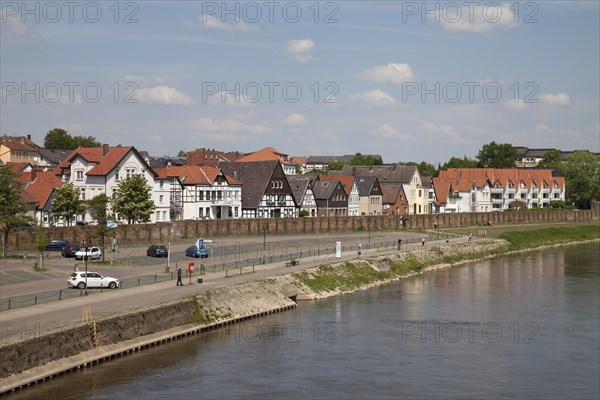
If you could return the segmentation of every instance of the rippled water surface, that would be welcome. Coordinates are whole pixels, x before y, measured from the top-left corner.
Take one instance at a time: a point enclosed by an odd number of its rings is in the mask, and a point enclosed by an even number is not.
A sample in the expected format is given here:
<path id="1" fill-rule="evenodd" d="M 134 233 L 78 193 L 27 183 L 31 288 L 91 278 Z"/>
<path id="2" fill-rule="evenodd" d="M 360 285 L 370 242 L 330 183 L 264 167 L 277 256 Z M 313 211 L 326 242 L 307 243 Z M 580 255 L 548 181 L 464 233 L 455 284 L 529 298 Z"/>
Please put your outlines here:
<path id="1" fill-rule="evenodd" d="M 303 302 L 294 310 L 182 340 L 54 379 L 46 383 L 15 393 L 7 398 L 131 399 L 252 398 L 274 399 L 291 398 L 359 399 L 374 398 L 483 398 L 600 399 L 600 259 L 598 245 L 592 245 L 537 252 L 459 267 L 405 280 L 382 288 L 317 302 Z"/>

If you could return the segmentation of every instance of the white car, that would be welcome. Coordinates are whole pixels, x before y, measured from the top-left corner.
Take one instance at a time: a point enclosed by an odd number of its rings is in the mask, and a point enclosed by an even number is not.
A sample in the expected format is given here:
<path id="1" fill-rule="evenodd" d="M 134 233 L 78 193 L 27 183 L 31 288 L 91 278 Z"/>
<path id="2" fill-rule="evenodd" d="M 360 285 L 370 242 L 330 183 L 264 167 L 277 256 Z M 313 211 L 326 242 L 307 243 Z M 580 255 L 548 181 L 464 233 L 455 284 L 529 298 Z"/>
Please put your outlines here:
<path id="1" fill-rule="evenodd" d="M 87 281 L 87 287 L 91 288 L 94 287 L 100 287 L 113 289 L 119 287 L 120 283 L 118 279 L 111 277 L 103 276 L 99 273 L 95 272 L 90 272 L 73 272 L 69 277 L 67 281 L 67 286 L 75 288 L 84 289 L 86 288 L 86 279 Z"/>
<path id="2" fill-rule="evenodd" d="M 75 253 L 75 259 L 78 260 L 83 260 L 84 258 L 95 259 L 100 259 L 102 256 L 102 252 L 100 248 L 96 247 L 88 247 L 86 248 L 82 248 Z"/>

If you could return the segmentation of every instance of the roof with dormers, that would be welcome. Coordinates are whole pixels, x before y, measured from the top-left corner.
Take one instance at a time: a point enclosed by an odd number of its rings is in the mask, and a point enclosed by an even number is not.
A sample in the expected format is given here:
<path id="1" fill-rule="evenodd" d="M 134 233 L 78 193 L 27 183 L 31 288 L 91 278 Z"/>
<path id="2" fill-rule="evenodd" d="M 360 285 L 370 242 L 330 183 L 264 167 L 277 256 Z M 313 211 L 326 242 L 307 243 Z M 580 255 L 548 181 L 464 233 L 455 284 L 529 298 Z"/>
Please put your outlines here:
<path id="1" fill-rule="evenodd" d="M 66 159 L 61 162 L 55 170 L 55 174 L 62 174 L 62 171 L 69 168 L 74 160 L 80 157 L 90 163 L 95 164 L 95 166 L 85 173 L 88 175 L 95 176 L 105 176 L 111 172 L 125 157 L 129 152 L 133 152 L 138 158 L 143 165 L 152 175 L 157 176 L 156 172 L 149 166 L 137 150 L 132 146 L 118 146 L 114 147 L 106 146 L 98 147 L 80 147 L 72 151 Z"/>

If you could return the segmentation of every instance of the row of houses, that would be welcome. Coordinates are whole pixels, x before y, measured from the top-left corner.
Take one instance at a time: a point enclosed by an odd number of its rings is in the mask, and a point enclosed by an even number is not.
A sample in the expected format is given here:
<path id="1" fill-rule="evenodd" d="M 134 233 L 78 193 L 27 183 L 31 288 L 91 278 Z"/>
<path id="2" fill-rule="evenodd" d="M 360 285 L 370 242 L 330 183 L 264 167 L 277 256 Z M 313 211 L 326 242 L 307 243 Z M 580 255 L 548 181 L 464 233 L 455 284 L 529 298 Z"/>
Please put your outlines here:
<path id="1" fill-rule="evenodd" d="M 277 218 L 308 216 L 406 215 L 431 213 L 500 211 L 509 208 L 514 201 L 520 200 L 528 207 L 547 207 L 552 200 L 564 200 L 565 191 L 564 178 L 552 176 L 552 169 L 454 169 L 442 171 L 434 178 L 422 175 L 415 165 L 386 164 L 370 166 L 346 166 L 340 171 L 330 171 L 330 175 L 302 174 L 287 156 L 270 147 L 245 155 L 204 150 L 189 153 L 187 158 L 154 159 L 132 147 L 104 145 L 100 147 L 75 149 L 54 167 L 40 168 L 27 162 L 11 163 L 15 173 L 19 173 L 24 201 L 32 204 L 36 220 L 45 225 L 59 225 L 66 222 L 53 219 L 51 205 L 53 192 L 67 183 L 79 189 L 82 199 L 90 199 L 102 193 L 110 197 L 122 180 L 134 174 L 143 176 L 150 186 L 155 209 L 150 222 L 158 222 L 185 219 Z M 89 221 L 92 217 L 87 213 L 75 219 Z"/>

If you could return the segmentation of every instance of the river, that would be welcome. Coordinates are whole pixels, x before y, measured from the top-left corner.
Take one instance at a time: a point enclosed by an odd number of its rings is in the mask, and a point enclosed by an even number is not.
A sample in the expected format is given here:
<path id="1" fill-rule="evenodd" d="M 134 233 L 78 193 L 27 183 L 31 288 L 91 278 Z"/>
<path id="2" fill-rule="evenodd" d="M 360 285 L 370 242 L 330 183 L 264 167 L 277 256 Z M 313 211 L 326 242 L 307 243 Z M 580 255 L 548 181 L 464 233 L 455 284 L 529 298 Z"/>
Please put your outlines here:
<path id="1" fill-rule="evenodd" d="M 493 398 L 600 399 L 600 252 L 597 244 L 526 253 L 430 273 L 372 290 L 315 302 L 301 302 L 297 309 L 231 326 L 202 335 L 194 336 L 57 378 L 10 395 L 6 399 L 213 399 L 222 398 L 299 399 L 449 398 L 472 399 Z"/>

